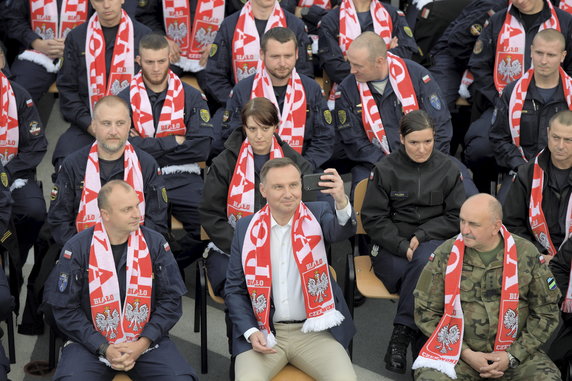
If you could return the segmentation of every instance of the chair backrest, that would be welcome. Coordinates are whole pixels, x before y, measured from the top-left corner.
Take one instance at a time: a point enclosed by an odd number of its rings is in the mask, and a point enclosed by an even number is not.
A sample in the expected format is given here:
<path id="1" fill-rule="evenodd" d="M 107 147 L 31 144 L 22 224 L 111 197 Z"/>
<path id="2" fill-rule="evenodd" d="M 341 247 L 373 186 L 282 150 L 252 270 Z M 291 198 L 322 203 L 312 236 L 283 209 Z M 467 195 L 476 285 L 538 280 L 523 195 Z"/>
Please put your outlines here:
<path id="1" fill-rule="evenodd" d="M 360 181 L 355 188 L 354 193 L 354 203 L 353 207 L 356 214 L 357 220 L 357 225 L 356 234 L 367 234 L 363 227 L 361 216 L 361 212 L 367 188 L 368 182 L 367 178 Z"/>

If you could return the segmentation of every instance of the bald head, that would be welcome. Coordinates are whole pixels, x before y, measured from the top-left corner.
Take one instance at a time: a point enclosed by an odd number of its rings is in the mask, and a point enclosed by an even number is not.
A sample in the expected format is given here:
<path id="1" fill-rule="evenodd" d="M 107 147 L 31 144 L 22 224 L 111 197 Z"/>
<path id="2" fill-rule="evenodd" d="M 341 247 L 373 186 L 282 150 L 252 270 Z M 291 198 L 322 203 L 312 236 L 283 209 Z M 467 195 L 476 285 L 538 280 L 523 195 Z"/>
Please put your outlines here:
<path id="1" fill-rule="evenodd" d="M 482 252 L 494 250 L 500 241 L 499 231 L 502 225 L 502 206 L 495 198 L 488 194 L 481 193 L 468 198 L 463 204 L 460 211 L 460 230 L 463 236 L 466 246 Z"/>
<path id="2" fill-rule="evenodd" d="M 375 61 L 376 58 L 381 57 L 385 58 L 387 51 L 385 41 L 380 36 L 375 33 L 371 31 L 366 31 L 357 37 L 351 44 L 349 49 L 355 52 L 359 49 L 361 51 L 367 54 L 367 56 L 371 61 Z"/>
<path id="3" fill-rule="evenodd" d="M 539 40 L 550 43 L 557 42 L 562 52 L 565 48 L 566 42 L 563 34 L 559 31 L 555 29 L 550 28 L 548 29 L 544 29 L 538 32 L 535 36 L 533 40 L 532 44 L 538 43 Z"/>

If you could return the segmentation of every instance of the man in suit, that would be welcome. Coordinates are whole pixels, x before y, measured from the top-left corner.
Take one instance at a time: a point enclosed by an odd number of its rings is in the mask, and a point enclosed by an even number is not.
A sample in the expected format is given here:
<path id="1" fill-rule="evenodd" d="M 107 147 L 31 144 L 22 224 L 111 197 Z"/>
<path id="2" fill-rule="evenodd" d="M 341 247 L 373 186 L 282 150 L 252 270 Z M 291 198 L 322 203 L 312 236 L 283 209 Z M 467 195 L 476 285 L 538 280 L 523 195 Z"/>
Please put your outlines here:
<path id="1" fill-rule="evenodd" d="M 356 222 L 340 177 L 335 169 L 327 169 L 318 184 L 324 187 L 323 193 L 331 195 L 336 207 L 325 202 L 301 203 L 301 172 L 290 158 L 280 158 L 267 161 L 261 171 L 260 191 L 268 204 L 255 214 L 238 220 L 232 245 L 225 289 L 225 300 L 233 326 L 233 354 L 236 358 L 235 375 L 237 380 L 269 380 L 289 362 L 317 380 L 339 380 L 348 381 L 357 379 L 345 348 L 356 331 L 340 289 L 330 276 L 324 243 L 346 239 L 354 234 Z"/>

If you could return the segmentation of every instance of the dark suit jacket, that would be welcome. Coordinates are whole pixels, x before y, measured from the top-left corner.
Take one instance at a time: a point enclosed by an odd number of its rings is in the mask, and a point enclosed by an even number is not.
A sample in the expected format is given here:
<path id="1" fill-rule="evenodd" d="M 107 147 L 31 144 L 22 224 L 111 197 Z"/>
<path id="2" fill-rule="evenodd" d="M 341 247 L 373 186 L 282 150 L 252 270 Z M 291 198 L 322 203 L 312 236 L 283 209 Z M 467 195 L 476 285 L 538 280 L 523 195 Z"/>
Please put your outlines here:
<path id="1" fill-rule="evenodd" d="M 252 348 L 251 344 L 247 342 L 243 335 L 248 329 L 258 326 L 247 290 L 241 259 L 243 243 L 246 232 L 253 215 L 238 220 L 231 248 L 231 256 L 227 271 L 227 278 L 225 288 L 225 303 L 229 311 L 229 315 L 233 325 L 232 352 L 235 356 Z M 344 240 L 354 235 L 356 230 L 356 219 L 355 214 L 352 210 L 352 216 L 344 226 L 339 225 L 333 205 L 325 202 L 308 202 L 307 206 L 320 223 L 325 242 L 329 243 Z M 356 331 L 341 289 L 331 277 L 336 309 L 342 313 L 345 318 L 341 325 L 329 329 L 335 339 L 346 348 Z M 272 332 L 274 332 L 273 322 L 274 306 L 271 301 L 270 323 Z"/>

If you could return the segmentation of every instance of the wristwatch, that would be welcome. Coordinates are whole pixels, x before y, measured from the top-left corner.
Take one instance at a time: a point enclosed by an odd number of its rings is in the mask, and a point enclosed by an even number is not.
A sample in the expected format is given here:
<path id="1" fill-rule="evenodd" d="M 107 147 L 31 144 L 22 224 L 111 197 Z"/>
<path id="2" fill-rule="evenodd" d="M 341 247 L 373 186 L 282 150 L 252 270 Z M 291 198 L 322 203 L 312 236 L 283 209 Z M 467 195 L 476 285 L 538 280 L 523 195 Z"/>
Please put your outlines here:
<path id="1" fill-rule="evenodd" d="M 506 352 L 508 357 L 509 364 L 509 368 L 513 369 L 519 366 L 520 365 L 520 361 L 516 358 L 509 352 Z"/>
<path id="2" fill-rule="evenodd" d="M 100 345 L 100 346 L 97 350 L 96 354 L 100 357 L 106 357 L 106 352 L 109 346 L 109 343 L 104 343 Z"/>

